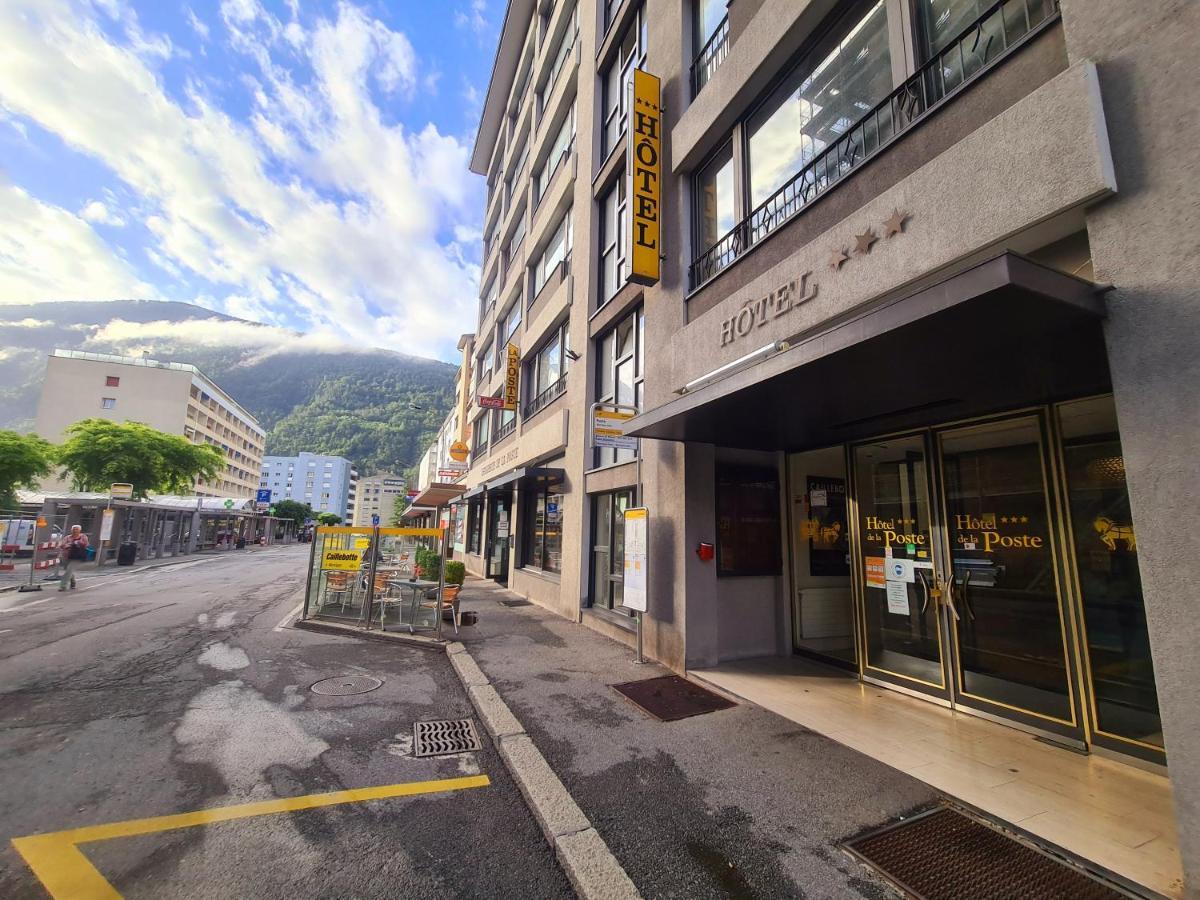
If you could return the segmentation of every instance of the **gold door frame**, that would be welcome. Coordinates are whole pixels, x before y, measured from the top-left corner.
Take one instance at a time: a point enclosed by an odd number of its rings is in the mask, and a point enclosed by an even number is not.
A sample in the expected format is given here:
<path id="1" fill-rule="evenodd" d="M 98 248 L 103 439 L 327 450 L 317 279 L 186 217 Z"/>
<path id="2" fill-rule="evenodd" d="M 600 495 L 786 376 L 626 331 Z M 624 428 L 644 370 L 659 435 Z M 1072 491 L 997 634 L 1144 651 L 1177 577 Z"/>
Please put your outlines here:
<path id="1" fill-rule="evenodd" d="M 1067 546 L 1063 541 L 1062 510 L 1056 503 L 1060 473 L 1048 468 L 1048 452 L 1051 436 L 1048 431 L 1049 407 L 1039 407 L 980 417 L 967 422 L 941 425 L 931 429 L 935 452 L 936 477 L 932 479 L 937 493 L 937 515 L 934 519 L 945 558 L 950 561 L 951 577 L 953 570 L 952 544 L 949 533 L 949 517 L 941 437 L 946 433 L 982 425 L 1032 418 L 1037 426 L 1039 458 L 1055 588 L 1057 610 L 1071 719 L 1067 720 L 971 693 L 965 689 L 957 626 L 947 623 L 952 648 L 953 688 L 955 706 L 987 713 L 993 707 L 1050 724 L 1057 735 L 1063 727 L 1078 734 L 1068 735 L 1086 744 L 1088 733 L 1080 703 L 1081 672 L 1078 667 L 1078 648 L 1071 609 L 1076 605 L 1068 595 L 1063 567 Z"/>
<path id="2" fill-rule="evenodd" d="M 941 701 L 953 707 L 953 692 L 950 685 L 945 628 L 940 603 L 935 607 L 942 682 L 937 683 L 869 664 L 867 656 L 867 640 L 865 566 L 861 543 L 861 537 L 857 471 L 853 461 L 855 448 L 891 439 L 918 437 L 922 440 L 926 460 L 925 487 L 930 516 L 930 546 L 935 576 L 940 574 L 942 561 L 935 550 L 936 539 L 933 533 L 936 525 L 935 502 L 931 480 L 931 428 L 919 428 L 895 432 L 865 440 L 846 444 L 848 500 L 847 514 L 850 538 L 852 575 L 851 580 L 857 636 L 858 671 L 861 679 L 872 680 L 872 673 L 880 673 L 876 678 L 886 685 L 905 688 L 892 679 L 913 685 L 907 689 L 921 696 Z"/>

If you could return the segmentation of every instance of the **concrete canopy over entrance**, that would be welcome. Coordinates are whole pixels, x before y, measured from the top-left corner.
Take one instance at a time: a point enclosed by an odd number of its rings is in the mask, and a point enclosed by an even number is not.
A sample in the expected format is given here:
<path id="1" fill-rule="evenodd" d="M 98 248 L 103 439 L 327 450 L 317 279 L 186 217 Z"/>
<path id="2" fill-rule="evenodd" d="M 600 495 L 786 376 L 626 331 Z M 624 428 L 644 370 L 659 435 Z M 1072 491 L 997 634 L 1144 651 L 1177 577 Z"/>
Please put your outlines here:
<path id="1" fill-rule="evenodd" d="M 927 423 L 933 419 L 948 420 L 1022 405 L 1046 403 L 1111 390 L 1102 326 L 1104 306 L 1100 288 L 1007 251 L 965 271 L 899 297 L 888 298 L 781 343 L 763 361 L 683 393 L 681 397 L 638 416 L 628 423 L 632 435 L 750 450 L 795 450 L 834 444 Z"/>

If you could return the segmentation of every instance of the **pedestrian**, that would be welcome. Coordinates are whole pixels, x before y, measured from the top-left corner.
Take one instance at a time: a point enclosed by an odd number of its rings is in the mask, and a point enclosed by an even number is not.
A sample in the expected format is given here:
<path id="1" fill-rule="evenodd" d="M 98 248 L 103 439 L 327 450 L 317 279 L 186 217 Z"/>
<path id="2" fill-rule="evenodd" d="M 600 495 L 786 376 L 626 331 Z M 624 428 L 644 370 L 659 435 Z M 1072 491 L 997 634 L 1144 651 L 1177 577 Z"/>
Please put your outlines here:
<path id="1" fill-rule="evenodd" d="M 63 537 L 59 544 L 61 572 L 59 592 L 66 591 L 69 582 L 70 589 L 76 589 L 76 580 L 73 572 L 73 568 L 75 563 L 86 559 L 89 543 L 87 535 L 83 533 L 80 525 L 74 525 L 69 533 Z"/>

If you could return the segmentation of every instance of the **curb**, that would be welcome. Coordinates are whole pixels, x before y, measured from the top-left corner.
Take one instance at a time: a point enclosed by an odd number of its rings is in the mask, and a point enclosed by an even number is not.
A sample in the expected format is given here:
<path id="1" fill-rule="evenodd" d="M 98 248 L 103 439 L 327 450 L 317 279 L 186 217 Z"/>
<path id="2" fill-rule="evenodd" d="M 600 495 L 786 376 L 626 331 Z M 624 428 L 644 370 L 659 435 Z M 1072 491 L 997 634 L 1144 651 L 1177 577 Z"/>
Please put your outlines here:
<path id="1" fill-rule="evenodd" d="M 427 650 L 440 651 L 446 646 L 444 641 L 420 635 L 413 635 L 365 630 L 356 625 L 344 625 L 332 622 L 297 618 L 291 622 L 289 627 L 316 632 L 345 636 L 391 643 L 401 643 Z"/>
<path id="2" fill-rule="evenodd" d="M 583 900 L 638 900 L 641 894 L 517 719 L 461 642 L 446 644 L 446 652 L 484 725 L 577 894 Z"/>

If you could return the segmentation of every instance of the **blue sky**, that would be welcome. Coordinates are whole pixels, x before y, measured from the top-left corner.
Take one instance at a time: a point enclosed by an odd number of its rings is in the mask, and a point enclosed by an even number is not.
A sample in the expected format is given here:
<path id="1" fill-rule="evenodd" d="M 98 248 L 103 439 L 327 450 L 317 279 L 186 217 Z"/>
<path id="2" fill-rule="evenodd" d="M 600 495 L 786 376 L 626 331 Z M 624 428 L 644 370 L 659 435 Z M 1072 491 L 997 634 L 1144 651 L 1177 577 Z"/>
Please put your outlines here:
<path id="1" fill-rule="evenodd" d="M 501 0 L 4 0 L 0 5 L 0 205 L 0 303 L 137 298 L 187 301 L 275 326 L 306 332 L 314 345 L 380 346 L 452 360 L 458 334 L 473 329 L 484 187 L 466 168 L 505 3 Z M 194 325 L 196 339 L 241 341 L 243 330 L 210 328 Z M 143 337 L 154 338 L 154 324 L 140 328 Z"/>

